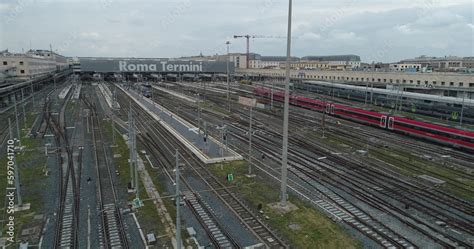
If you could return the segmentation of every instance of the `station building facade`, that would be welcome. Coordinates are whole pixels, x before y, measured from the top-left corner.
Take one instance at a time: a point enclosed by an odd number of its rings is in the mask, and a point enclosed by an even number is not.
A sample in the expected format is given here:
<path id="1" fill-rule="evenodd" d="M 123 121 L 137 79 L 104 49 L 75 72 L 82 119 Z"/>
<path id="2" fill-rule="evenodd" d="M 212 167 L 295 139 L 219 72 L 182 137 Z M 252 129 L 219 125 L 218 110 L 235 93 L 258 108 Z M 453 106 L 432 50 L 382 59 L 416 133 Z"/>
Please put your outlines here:
<path id="1" fill-rule="evenodd" d="M 25 53 L 13 53 L 6 50 L 1 52 L 0 53 L 0 71 L 5 78 L 26 79 L 31 79 L 62 70 L 67 69 L 69 65 L 67 58 L 63 56 L 48 50 L 30 50 Z"/>
<path id="2" fill-rule="evenodd" d="M 473 74 L 450 73 L 417 73 L 395 72 L 376 72 L 354 71 L 326 71 L 304 70 L 290 70 L 290 76 L 292 80 L 317 80 L 333 82 L 338 82 L 357 85 L 365 85 L 369 84 L 375 86 L 399 85 L 407 87 L 431 89 L 442 89 L 458 91 L 461 95 L 463 91 L 474 92 L 474 78 Z M 260 79 L 267 78 L 265 79 L 283 80 L 285 77 L 285 70 L 281 69 L 237 69 L 236 74 L 242 77 L 248 77 Z"/>
<path id="3" fill-rule="evenodd" d="M 115 58 L 93 57 L 79 57 L 74 65 L 74 69 L 76 73 L 104 74 L 143 75 L 151 76 L 180 78 L 185 77 L 212 77 L 215 75 L 227 75 L 227 64 L 225 61 L 207 60 L 201 60 L 158 58 Z M 234 65 L 229 62 L 229 73 L 234 74 Z"/>

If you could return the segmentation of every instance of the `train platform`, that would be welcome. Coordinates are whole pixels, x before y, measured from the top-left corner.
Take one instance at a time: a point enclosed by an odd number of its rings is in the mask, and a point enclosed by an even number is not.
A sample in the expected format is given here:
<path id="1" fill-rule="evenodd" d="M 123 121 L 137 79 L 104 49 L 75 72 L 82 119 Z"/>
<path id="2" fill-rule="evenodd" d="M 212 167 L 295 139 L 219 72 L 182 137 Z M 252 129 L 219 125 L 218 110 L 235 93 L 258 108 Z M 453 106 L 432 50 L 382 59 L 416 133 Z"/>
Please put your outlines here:
<path id="1" fill-rule="evenodd" d="M 152 85 L 154 86 L 151 86 L 155 89 L 169 94 L 187 101 L 192 103 L 196 103 L 198 101 L 195 98 L 189 97 L 185 95 L 179 93 L 168 89 Z"/>
<path id="2" fill-rule="evenodd" d="M 98 84 L 98 86 L 101 93 L 104 97 L 109 108 L 114 109 L 119 109 L 120 107 L 119 103 L 115 103 L 115 107 L 113 101 L 113 94 L 105 83 Z"/>
<path id="3" fill-rule="evenodd" d="M 225 146 L 215 138 L 208 136 L 206 141 L 204 141 L 204 134 L 198 131 L 198 128 L 178 116 L 160 105 L 132 90 L 127 90 L 119 85 L 116 86 L 120 89 L 148 113 L 184 145 L 204 163 L 209 164 L 227 161 L 240 160 L 244 158 L 236 152 L 229 148 L 224 148 Z"/>

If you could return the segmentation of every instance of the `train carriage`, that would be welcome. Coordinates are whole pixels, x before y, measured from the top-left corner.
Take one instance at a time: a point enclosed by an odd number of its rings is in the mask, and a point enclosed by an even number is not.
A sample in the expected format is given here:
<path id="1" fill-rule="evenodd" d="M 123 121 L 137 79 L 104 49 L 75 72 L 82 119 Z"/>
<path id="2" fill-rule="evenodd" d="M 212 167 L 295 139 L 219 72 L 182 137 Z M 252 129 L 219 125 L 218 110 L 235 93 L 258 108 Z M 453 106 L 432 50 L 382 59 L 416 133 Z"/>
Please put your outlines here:
<path id="1" fill-rule="evenodd" d="M 455 128 L 424 122 L 414 120 L 403 117 L 390 115 L 383 113 L 356 108 L 340 104 L 336 104 L 319 100 L 311 99 L 306 97 L 290 95 L 290 103 L 302 107 L 315 110 L 343 118 L 375 126 L 397 132 L 422 138 L 451 146 L 457 148 L 461 148 L 474 150 L 474 132 L 467 131 Z M 270 98 L 271 90 L 262 87 L 254 88 L 254 94 L 263 97 Z M 274 92 L 273 97 L 276 101 L 284 101 L 284 93 L 280 91 Z"/>

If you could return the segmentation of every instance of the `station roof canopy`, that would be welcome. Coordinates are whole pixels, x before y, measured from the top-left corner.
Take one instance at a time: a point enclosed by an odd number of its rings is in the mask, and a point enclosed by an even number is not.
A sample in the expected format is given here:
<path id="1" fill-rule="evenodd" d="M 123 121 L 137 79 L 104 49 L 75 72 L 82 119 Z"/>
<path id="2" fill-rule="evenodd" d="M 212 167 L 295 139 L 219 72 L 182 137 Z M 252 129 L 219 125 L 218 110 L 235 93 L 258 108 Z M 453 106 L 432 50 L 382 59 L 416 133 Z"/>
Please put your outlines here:
<path id="1" fill-rule="evenodd" d="M 205 61 L 172 59 L 154 58 L 115 58 L 111 57 L 107 58 L 93 57 L 79 57 L 79 62 L 81 66 L 81 71 L 84 72 L 111 73 L 223 73 L 227 72 L 227 64 L 223 61 Z M 234 65 L 233 64 L 229 65 L 229 72 L 234 72 Z"/>

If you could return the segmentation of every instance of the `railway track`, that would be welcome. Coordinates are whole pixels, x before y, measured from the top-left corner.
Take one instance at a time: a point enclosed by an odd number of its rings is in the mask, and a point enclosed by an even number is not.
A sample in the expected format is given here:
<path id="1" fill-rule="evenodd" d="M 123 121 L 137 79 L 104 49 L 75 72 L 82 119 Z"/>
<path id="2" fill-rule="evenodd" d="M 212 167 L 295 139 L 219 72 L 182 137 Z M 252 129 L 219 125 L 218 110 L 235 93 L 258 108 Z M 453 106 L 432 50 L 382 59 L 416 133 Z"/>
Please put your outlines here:
<path id="1" fill-rule="evenodd" d="M 462 223 L 464 222 L 460 222 L 458 227 L 463 228 L 463 226 L 466 232 L 470 232 L 471 231 L 469 227 L 469 226 L 464 227 L 464 226 L 467 225 Z M 424 211 L 436 216 L 439 218 L 439 213 L 438 213 L 435 215 L 436 211 L 425 209 Z M 467 245 L 462 243 L 464 242 L 460 241 L 459 241 L 454 238 L 452 238 L 454 242 L 465 246 Z M 431 238 L 438 242 L 442 243 L 444 242 L 437 239 L 438 238 L 433 238 L 433 236 L 431 236 Z M 189 119 L 187 120 L 191 122 L 193 121 L 192 117 L 191 119 Z M 445 244 L 445 246 L 449 246 L 449 244 Z M 304 146 L 308 146 L 307 144 Z M 418 195 L 420 194 L 419 192 Z M 454 207 L 453 205 L 452 207 Z M 425 208 L 427 208 L 426 206 Z M 425 197 L 426 199 L 426 196 Z"/>
<path id="2" fill-rule="evenodd" d="M 79 203 L 80 199 L 78 193 L 75 171 L 72 154 L 72 138 L 70 142 L 66 131 L 65 116 L 65 110 L 69 101 L 69 97 L 65 99 L 62 107 L 59 113 L 59 122 L 51 115 L 51 100 L 48 96 L 45 105 L 45 114 L 44 121 L 50 123 L 47 125 L 55 136 L 56 145 L 59 149 L 58 160 L 58 166 L 60 179 L 59 194 L 60 200 L 57 215 L 54 240 L 54 248 L 61 248 L 66 247 L 73 248 L 77 248 L 78 242 Z"/>
<path id="3" fill-rule="evenodd" d="M 105 145 L 105 139 L 103 136 L 100 121 L 101 117 L 99 114 L 95 103 L 89 101 L 94 97 L 90 96 L 82 99 L 85 104 L 90 111 L 92 137 L 94 150 L 94 154 L 97 177 L 98 195 L 97 193 L 100 221 L 100 240 L 101 247 L 108 248 L 130 248 L 126 233 L 121 211 L 119 207 L 119 203 L 112 176 L 109 159 Z"/>
<path id="4" fill-rule="evenodd" d="M 180 179 L 185 185 L 186 190 L 182 190 L 183 194 L 183 198 L 192 212 L 203 228 L 210 239 L 212 244 L 218 248 L 242 248 L 232 236 L 222 225 L 218 220 L 212 208 L 203 200 L 198 192 L 194 190 L 190 183 L 181 174 Z M 144 134 L 146 135 L 141 135 L 139 139 L 145 147 L 151 154 L 155 161 L 162 162 L 162 168 L 166 173 L 167 175 L 172 176 L 168 171 L 172 170 L 173 163 L 173 158 L 172 149 L 164 146 L 164 144 L 160 145 L 154 141 L 149 133 Z M 158 150 L 157 148 L 162 148 L 162 150 Z M 173 180 L 170 176 L 170 180 L 173 181 Z"/>
<path id="5" fill-rule="evenodd" d="M 155 121 L 147 114 L 143 114 L 143 111 L 133 103 L 131 108 L 134 108 L 136 113 L 141 113 L 136 115 L 139 122 L 149 128 L 148 130 L 153 129 L 155 136 L 159 136 L 159 141 L 165 143 L 167 148 L 178 148 L 181 152 L 182 158 L 195 175 L 199 177 L 209 188 L 236 216 L 263 244 L 271 248 L 288 248 L 289 246 L 284 242 L 262 221 L 234 194 L 228 189 L 207 169 L 203 163 L 190 152 L 160 125 L 150 126 L 149 123 Z"/>
<path id="6" fill-rule="evenodd" d="M 344 187 L 348 193 L 355 193 L 358 198 L 383 212 L 388 212 L 400 219 L 400 221 L 422 232 L 416 224 L 421 224 L 451 240 L 453 244 L 468 246 L 465 242 L 453 237 L 425 222 L 415 217 L 375 195 L 366 192 L 368 185 L 366 179 L 372 179 L 371 182 L 375 182 L 377 186 L 384 186 L 386 182 L 377 180 L 383 175 L 380 171 L 376 176 L 367 175 L 365 170 L 359 177 L 355 177 L 354 167 L 361 167 L 347 161 L 340 161 L 334 160 L 335 156 L 322 151 L 317 151 L 314 147 L 310 150 L 316 154 L 312 156 L 306 155 L 296 150 L 290 149 L 290 156 L 292 160 L 291 165 L 297 169 L 305 168 L 305 173 L 314 180 L 324 181 L 328 185 L 333 185 L 338 188 Z M 265 136 L 255 136 L 256 140 L 256 146 L 258 145 L 260 150 L 268 152 L 281 146 L 273 140 L 268 139 L 268 134 Z M 468 233 L 472 232 L 470 226 L 464 222 L 460 221 L 456 223 L 452 220 L 446 222 L 464 229 Z M 429 233 L 421 232 L 435 241 L 449 247 L 451 244 L 437 238 Z M 331 161 L 335 164 L 327 165 L 322 163 L 316 158 L 327 155 L 329 161 Z M 334 165 L 352 168 L 350 172 L 340 171 L 343 169 L 335 170 Z M 412 217 L 414 222 L 408 224 L 403 217 Z M 434 212 L 438 218 L 442 214 L 432 209 L 430 211 L 432 216 Z M 297 144 L 301 140 L 290 138 L 290 143 Z M 240 138 L 244 143 L 246 140 L 246 136 L 241 136 Z M 308 148 L 309 144 L 301 144 L 301 147 Z M 274 152 L 273 157 L 278 157 L 280 153 Z M 278 141 L 278 134 L 271 134 L 271 137 L 276 137 Z M 245 133 L 245 128 L 241 128 L 241 133 Z M 389 197 L 394 198 L 394 194 Z M 429 209 L 426 205 L 424 208 Z"/>

